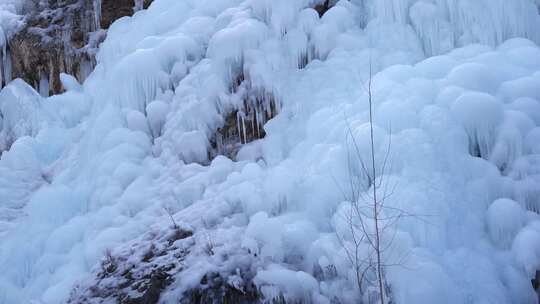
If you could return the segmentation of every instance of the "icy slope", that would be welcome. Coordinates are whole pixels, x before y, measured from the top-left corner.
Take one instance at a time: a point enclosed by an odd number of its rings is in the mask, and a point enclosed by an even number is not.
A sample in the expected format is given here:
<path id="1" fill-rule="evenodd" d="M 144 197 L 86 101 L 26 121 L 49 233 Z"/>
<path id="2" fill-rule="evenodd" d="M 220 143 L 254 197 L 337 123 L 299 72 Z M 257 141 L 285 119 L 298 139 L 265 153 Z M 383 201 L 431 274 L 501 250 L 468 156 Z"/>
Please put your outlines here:
<path id="1" fill-rule="evenodd" d="M 0 303 L 62 303 L 68 299 L 73 285 L 89 286 L 107 249 L 115 255 L 140 255 L 129 250 L 144 247 L 145 233 L 161 235 L 172 225 L 165 209 L 175 212 L 175 220 L 195 233 L 185 241 L 191 253 L 160 299 L 174 303 L 186 291 L 198 287 L 205 274 L 214 271 L 233 275 L 236 268 L 249 269 L 266 300 L 281 294 L 288 299 L 317 303 L 357 303 L 360 296 L 344 249 L 352 240 L 343 217 L 349 207 L 343 194 L 350 185 L 348 154 L 353 147 L 347 137 L 349 127 L 360 147 L 359 155 L 369 157 L 366 86 L 371 65 L 373 73 L 377 155 L 384 155 L 391 138 L 389 168 L 379 178 L 396 187 L 386 204 L 418 216 L 402 218 L 385 237 L 393 240 L 387 263 L 401 263 L 386 270 L 395 303 L 536 303 L 531 281 L 540 265 L 540 223 L 536 212 L 540 209 L 540 57 L 537 7 L 533 1 L 340 1 L 320 18 L 310 1 L 265 1 L 261 0 L 191 1 L 156 0 L 149 9 L 113 23 L 98 56 L 98 66 L 82 87 L 66 75 L 67 93 L 44 100 L 23 82 L 15 81 L 0 93 L 1 131 L 4 152 L 0 161 Z M 211 141 L 229 113 L 236 113 L 237 133 L 245 132 L 249 107 L 266 110 L 275 102 L 279 114 L 263 126 L 267 137 L 243 146 L 234 162 L 222 156 L 207 160 L 216 150 Z M 462 46 L 446 55 L 424 58 Z M 511 37 L 524 37 L 533 40 L 515 39 L 496 46 Z M 204 248 L 211 242 L 213 255 Z"/>

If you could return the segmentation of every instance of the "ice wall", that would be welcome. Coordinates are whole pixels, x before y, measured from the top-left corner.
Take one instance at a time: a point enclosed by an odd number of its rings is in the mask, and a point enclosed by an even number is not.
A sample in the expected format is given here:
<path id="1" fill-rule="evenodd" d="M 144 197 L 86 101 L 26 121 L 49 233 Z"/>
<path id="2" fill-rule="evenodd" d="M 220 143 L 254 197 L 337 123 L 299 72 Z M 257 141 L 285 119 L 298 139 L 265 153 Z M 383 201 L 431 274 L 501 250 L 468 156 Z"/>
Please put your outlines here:
<path id="1" fill-rule="evenodd" d="M 537 29 L 540 25 L 538 17 L 538 5 L 535 1 L 525 0 L 508 1 L 500 0 L 482 0 L 478 1 L 456 0 L 411 1 L 407 0 L 387 0 L 381 1 L 359 0 L 352 3 L 358 3 L 364 10 L 366 22 L 375 22 L 383 24 L 396 23 L 411 26 L 416 33 L 426 55 L 437 55 L 448 51 L 453 48 L 471 43 L 479 43 L 494 46 L 510 38 L 517 37 L 524 37 L 537 42 L 540 41 L 540 34 Z"/>

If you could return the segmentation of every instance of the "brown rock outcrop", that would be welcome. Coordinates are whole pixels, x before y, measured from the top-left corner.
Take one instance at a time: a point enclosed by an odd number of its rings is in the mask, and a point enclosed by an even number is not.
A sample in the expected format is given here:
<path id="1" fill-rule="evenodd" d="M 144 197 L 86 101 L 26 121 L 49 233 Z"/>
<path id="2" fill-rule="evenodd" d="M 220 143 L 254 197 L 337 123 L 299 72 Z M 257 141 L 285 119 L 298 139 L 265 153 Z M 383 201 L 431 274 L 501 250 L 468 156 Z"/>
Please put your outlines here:
<path id="1" fill-rule="evenodd" d="M 11 73 L 7 78 L 21 78 L 38 90 L 43 95 L 57 94 L 63 91 L 59 76 L 61 72 L 73 75 L 76 79 L 82 82 L 95 66 L 95 56 L 99 43 L 105 38 L 106 30 L 116 19 L 133 14 L 135 10 L 148 7 L 151 0 L 53 0 L 39 2 L 25 18 L 25 26 L 10 39 L 8 47 L 12 66 Z"/>

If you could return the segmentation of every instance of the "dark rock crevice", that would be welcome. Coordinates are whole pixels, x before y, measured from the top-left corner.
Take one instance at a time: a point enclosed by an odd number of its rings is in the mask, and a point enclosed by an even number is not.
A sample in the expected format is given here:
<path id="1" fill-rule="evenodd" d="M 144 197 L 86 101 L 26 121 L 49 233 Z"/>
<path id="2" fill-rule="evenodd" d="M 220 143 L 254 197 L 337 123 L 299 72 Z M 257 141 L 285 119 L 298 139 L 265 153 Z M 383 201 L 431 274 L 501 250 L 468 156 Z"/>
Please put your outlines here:
<path id="1" fill-rule="evenodd" d="M 231 94 L 241 99 L 240 106 L 224 114 L 224 123 L 215 133 L 210 141 L 212 149 L 209 156 L 211 160 L 217 155 L 224 155 L 232 159 L 235 159 L 237 153 L 242 146 L 256 140 L 264 138 L 266 134 L 264 127 L 265 124 L 279 113 L 281 104 L 274 92 L 268 90 L 260 87 L 254 87 L 249 78 L 244 72 L 240 72 L 237 76 L 233 78 L 231 85 Z"/>
<path id="2" fill-rule="evenodd" d="M 314 8 L 317 12 L 319 15 L 319 17 L 322 17 L 328 10 L 334 6 L 334 1 L 329 0 L 325 0 L 323 3 L 317 4 Z"/>
<path id="3" fill-rule="evenodd" d="M 187 292 L 184 297 L 180 300 L 179 304 L 220 304 L 224 303 L 233 304 L 248 304 L 261 302 L 263 297 L 253 282 L 251 277 L 248 281 L 250 283 L 245 283 L 239 288 L 226 283 L 228 278 L 224 278 L 222 274 L 214 272 L 205 274 L 200 282 L 201 287 L 193 289 Z"/>

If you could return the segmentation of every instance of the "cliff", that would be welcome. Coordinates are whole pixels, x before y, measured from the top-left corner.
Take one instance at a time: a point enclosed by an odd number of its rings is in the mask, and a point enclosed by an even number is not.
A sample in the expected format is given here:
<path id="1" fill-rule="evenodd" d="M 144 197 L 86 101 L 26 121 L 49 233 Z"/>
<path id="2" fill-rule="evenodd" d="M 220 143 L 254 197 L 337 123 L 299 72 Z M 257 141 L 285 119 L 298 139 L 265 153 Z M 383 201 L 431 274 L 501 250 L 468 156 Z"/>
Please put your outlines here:
<path id="1" fill-rule="evenodd" d="M 99 43 L 104 40 L 107 28 L 116 20 L 122 17 L 131 15 L 137 10 L 147 7 L 151 1 L 111 0 L 94 1 L 90 0 L 51 0 L 40 2 L 29 9 L 23 20 L 24 24 L 9 40 L 6 55 L 11 64 L 11 68 L 4 70 L 10 75 L 4 75 L 5 82 L 1 85 L 6 85 L 10 79 L 21 78 L 38 90 L 44 96 L 60 93 L 64 90 L 59 77 L 60 73 L 72 74 L 81 83 L 93 69 L 95 65 L 95 57 Z"/>

